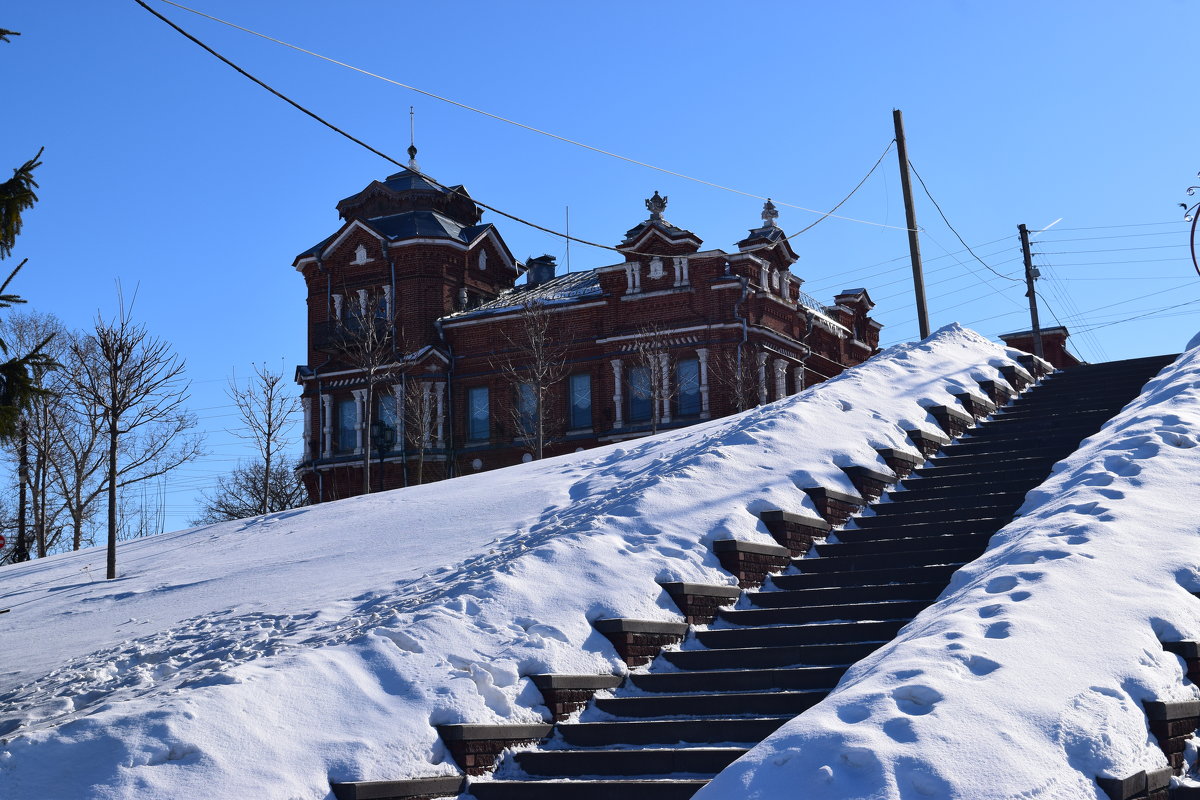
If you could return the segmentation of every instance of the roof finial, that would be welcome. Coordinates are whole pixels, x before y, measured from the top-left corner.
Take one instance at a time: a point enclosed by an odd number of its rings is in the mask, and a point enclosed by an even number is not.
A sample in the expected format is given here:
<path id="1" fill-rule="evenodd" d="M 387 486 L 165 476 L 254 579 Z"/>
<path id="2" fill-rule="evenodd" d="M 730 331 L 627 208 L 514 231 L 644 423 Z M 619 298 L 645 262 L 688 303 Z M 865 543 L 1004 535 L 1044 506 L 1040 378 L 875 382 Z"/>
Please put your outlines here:
<path id="1" fill-rule="evenodd" d="M 650 212 L 650 220 L 662 220 L 664 211 L 667 205 L 668 197 L 660 196 L 656 189 L 652 198 L 645 200 L 646 207 Z"/>
<path id="2" fill-rule="evenodd" d="M 769 197 L 764 204 L 761 216 L 764 221 L 764 227 L 778 227 L 775 221 L 778 217 L 779 213 L 776 207 Z"/>
<path id="3" fill-rule="evenodd" d="M 419 167 L 416 160 L 417 149 L 415 145 L 415 114 L 414 107 L 410 105 L 410 145 L 407 151 L 410 157 L 409 164 L 409 169 L 415 172 L 419 172 Z"/>

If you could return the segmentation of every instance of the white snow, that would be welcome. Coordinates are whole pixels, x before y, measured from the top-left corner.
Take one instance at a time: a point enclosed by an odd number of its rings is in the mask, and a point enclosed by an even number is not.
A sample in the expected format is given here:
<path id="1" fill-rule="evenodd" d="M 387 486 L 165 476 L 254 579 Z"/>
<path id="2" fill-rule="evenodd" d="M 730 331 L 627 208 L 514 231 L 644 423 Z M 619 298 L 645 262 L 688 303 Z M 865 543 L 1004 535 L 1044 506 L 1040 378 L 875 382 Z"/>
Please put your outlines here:
<path id="1" fill-rule="evenodd" d="M 219 797 L 325 798 L 330 780 L 391 779 L 456 771 L 431 726 L 445 722 L 538 721 L 546 711 L 526 676 L 540 672 L 613 673 L 625 670 L 609 643 L 589 626 L 598 617 L 678 619 L 678 612 L 655 581 L 734 582 L 710 553 L 716 538 L 771 541 L 755 514 L 772 507 L 816 512 L 798 487 L 817 486 L 854 491 L 839 466 L 858 464 L 884 469 L 875 448 L 911 448 L 905 430 L 939 430 L 925 407 L 956 402 L 951 392 L 978 391 L 976 380 L 997 378 L 1014 353 L 957 326 L 947 326 L 922 343 L 899 346 L 816 388 L 743 414 L 636 441 L 441 483 L 123 543 L 119 550 L 120 579 L 103 581 L 104 551 L 95 549 L 0 569 L 0 664 L 0 797 L 80 798 Z M 973 661 L 939 656 L 945 642 L 911 655 L 928 670 L 958 670 L 972 686 L 987 678 L 970 677 Z M 1169 577 L 1157 587 L 1183 608 L 1189 596 Z M 954 689 L 932 672 L 911 686 L 931 684 L 950 701 Z M 1038 580 L 1016 574 L 1021 588 L 989 598 L 1005 604 Z M 906 688 L 911 707 L 931 702 L 935 694 Z M 1100 647 L 1081 621 L 1076 647 Z M 1088 527 L 1108 518 L 1080 511 L 1078 524 Z M 989 626 L 1018 619 L 1004 606 Z M 1145 656 L 1159 669 L 1173 668 L 1170 658 Z M 857 752 L 828 738 L 829 752 Z M 982 592 L 979 576 L 958 591 Z M 1138 647 L 1153 651 L 1153 635 L 1144 633 Z M 1019 615 L 1014 636 L 1034 626 Z M 962 625 L 971 647 L 981 634 Z M 998 653 L 988 656 L 1008 666 L 1015 660 Z"/>
<path id="2" fill-rule="evenodd" d="M 1092 779 L 1097 776 L 1121 777 L 1167 765 L 1164 755 L 1149 732 L 1142 701 L 1197 699 L 1197 688 L 1183 678 L 1182 660 L 1162 650 L 1160 641 L 1200 640 L 1200 557 L 1200 523 L 1195 512 L 1200 495 L 1200 339 L 1148 385 L 1142 395 L 1055 469 L 1052 477 L 1027 497 L 1019 518 L 993 537 L 987 554 L 958 571 L 940 600 L 920 614 L 894 641 L 854 667 L 825 701 L 783 727 L 699 792 L 697 800 L 798 797 L 808 800 L 874 798 L 1105 798 Z"/>

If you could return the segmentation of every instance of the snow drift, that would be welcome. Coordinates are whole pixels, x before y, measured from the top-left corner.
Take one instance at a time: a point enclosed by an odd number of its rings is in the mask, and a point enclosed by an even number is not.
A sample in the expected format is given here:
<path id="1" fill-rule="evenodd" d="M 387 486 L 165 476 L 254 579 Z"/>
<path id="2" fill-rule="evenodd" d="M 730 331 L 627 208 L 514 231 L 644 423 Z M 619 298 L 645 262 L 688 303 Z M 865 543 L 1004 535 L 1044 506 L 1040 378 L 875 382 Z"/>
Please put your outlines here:
<path id="1" fill-rule="evenodd" d="M 539 721 L 546 710 L 526 676 L 537 672 L 620 673 L 625 666 L 589 622 L 601 617 L 680 618 L 655 581 L 734 582 L 710 553 L 716 537 L 771 541 L 755 514 L 769 507 L 815 512 L 799 485 L 853 491 L 840 466 L 858 464 L 885 469 L 876 448 L 911 449 L 905 430 L 939 430 L 925 407 L 955 402 L 952 392 L 979 392 L 976 380 L 995 379 L 1016 354 L 952 324 L 921 343 L 899 345 L 813 390 L 741 414 L 641 440 L 441 483 L 123 543 L 119 549 L 120 580 L 104 582 L 102 549 L 69 554 L 0 569 L 0 637 L 0 796 L 54 798 L 217 797 L 328 798 L 330 780 L 385 779 L 456 771 L 431 727 L 444 722 Z M 809 734 L 775 743 L 786 753 Z M 972 571 L 956 592 L 977 591 Z M 940 657 L 948 669 L 976 662 Z M 939 655 L 945 644 L 939 640 L 920 662 Z M 851 750 L 829 738 L 826 752 Z"/>

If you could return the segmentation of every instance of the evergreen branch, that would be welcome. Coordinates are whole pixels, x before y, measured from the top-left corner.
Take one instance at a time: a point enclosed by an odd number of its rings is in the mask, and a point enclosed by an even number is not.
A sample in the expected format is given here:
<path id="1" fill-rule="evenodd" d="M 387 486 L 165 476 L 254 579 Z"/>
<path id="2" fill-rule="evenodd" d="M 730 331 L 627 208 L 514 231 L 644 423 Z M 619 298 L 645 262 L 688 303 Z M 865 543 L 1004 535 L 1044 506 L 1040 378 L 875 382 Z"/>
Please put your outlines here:
<path id="1" fill-rule="evenodd" d="M 13 177 L 0 184 L 0 259 L 8 257 L 22 226 L 21 214 L 32 207 L 39 200 L 33 190 L 39 187 L 33 176 L 33 171 L 42 164 L 40 158 L 45 148 L 41 148 L 36 155 L 14 171 Z"/>

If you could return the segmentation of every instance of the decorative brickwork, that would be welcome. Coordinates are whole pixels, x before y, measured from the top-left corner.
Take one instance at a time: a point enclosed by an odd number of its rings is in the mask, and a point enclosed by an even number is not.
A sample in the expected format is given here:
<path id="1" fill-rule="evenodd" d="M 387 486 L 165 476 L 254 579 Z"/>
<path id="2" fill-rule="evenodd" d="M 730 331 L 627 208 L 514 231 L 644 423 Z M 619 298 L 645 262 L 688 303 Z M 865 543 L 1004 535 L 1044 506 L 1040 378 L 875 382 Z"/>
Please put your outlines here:
<path id="1" fill-rule="evenodd" d="M 458 724 L 437 726 L 438 732 L 457 764 L 469 775 L 481 775 L 493 769 L 501 753 L 510 747 L 542 741 L 550 736 L 554 726 L 548 724 L 518 725 L 489 725 Z"/>
<path id="2" fill-rule="evenodd" d="M 951 441 L 948 437 L 928 431 L 916 430 L 911 430 L 906 432 L 909 439 L 927 458 L 933 457 L 940 449 Z"/>
<path id="3" fill-rule="evenodd" d="M 655 658 L 663 647 L 680 643 L 688 630 L 687 624 L 644 620 L 620 619 L 601 619 L 594 622 L 592 626 L 612 643 L 623 660 L 631 667 L 643 666 Z"/>
<path id="4" fill-rule="evenodd" d="M 1040 359 L 1033 355 L 1026 353 L 1017 357 L 1017 361 L 1024 367 L 1026 371 L 1038 379 L 1043 377 L 1053 371 L 1053 366 L 1044 360 Z"/>
<path id="5" fill-rule="evenodd" d="M 741 589 L 731 586 L 698 584 L 682 582 L 668 582 L 660 584 L 682 612 L 687 623 L 692 624 L 709 624 L 714 620 L 720 609 L 734 604 L 741 595 Z"/>
<path id="6" fill-rule="evenodd" d="M 780 545 L 788 549 L 793 557 L 799 557 L 807 553 L 816 539 L 825 537 L 831 529 L 831 525 L 825 519 L 816 519 L 780 510 L 768 510 L 760 513 L 760 517 L 767 529 Z"/>
<path id="7" fill-rule="evenodd" d="M 360 781 L 330 784 L 336 800 L 433 800 L 437 798 L 456 797 L 465 790 L 465 779 L 461 776 L 440 776 L 435 777 L 393 781 Z"/>
<path id="8" fill-rule="evenodd" d="M 903 479 L 910 474 L 927 459 L 923 451 L 920 455 L 908 451 L 891 448 L 882 448 L 877 451 L 887 464 L 895 473 L 899 479 Z"/>
<path id="9" fill-rule="evenodd" d="M 836 526 L 843 524 L 866 505 L 866 501 L 861 497 L 819 487 L 810 487 L 801 489 L 811 498 L 821 516 L 831 525 Z"/>
<path id="10" fill-rule="evenodd" d="M 791 556 L 789 550 L 782 546 L 762 544 L 729 539 L 713 541 L 713 548 L 723 568 L 738 578 L 739 587 L 752 588 L 761 585 L 768 574 L 782 571 L 789 565 Z"/>
<path id="11" fill-rule="evenodd" d="M 887 488 L 898 480 L 896 475 L 882 472 L 861 466 L 849 466 L 842 468 L 858 491 L 862 498 L 869 502 L 873 502 L 879 498 Z"/>
<path id="12" fill-rule="evenodd" d="M 555 722 L 562 721 L 583 708 L 597 691 L 612 689 L 619 686 L 623 680 L 620 676 L 604 675 L 573 675 L 537 674 L 529 677 L 541 693 L 544 703 L 550 711 Z"/>
<path id="13" fill-rule="evenodd" d="M 1011 400 L 1014 393 L 1013 388 L 1005 383 L 993 380 L 977 381 L 980 387 L 987 395 L 995 406 L 1000 407 L 1004 406 Z"/>
<path id="14" fill-rule="evenodd" d="M 1163 649 L 1176 655 L 1183 659 L 1185 668 L 1185 676 L 1195 684 L 1200 685 L 1200 642 L 1190 641 L 1182 641 L 1180 642 L 1163 642 Z"/>
<path id="15" fill-rule="evenodd" d="M 1174 702 L 1146 701 L 1144 705 L 1147 715 L 1151 732 L 1155 737 L 1176 774 L 1180 774 L 1184 766 L 1183 755 L 1187 741 L 1200 726 L 1200 701 L 1178 701 Z"/>
<path id="16" fill-rule="evenodd" d="M 961 404 L 964 410 L 975 419 L 982 419 L 994 413 L 996 409 L 996 405 L 990 401 L 967 392 L 953 394 Z"/>
<path id="17" fill-rule="evenodd" d="M 1170 781 L 1173 771 L 1171 767 L 1163 767 L 1152 770 L 1144 770 L 1124 778 L 1098 777 L 1096 782 L 1110 800 L 1168 800 L 1168 796 L 1175 798 L 1169 791 Z"/>
<path id="18" fill-rule="evenodd" d="M 928 412 L 933 416 L 943 430 L 953 439 L 960 437 L 973 425 L 974 419 L 961 411 L 944 405 L 927 408 Z"/>
<path id="19" fill-rule="evenodd" d="M 1007 365 L 1000 367 L 1000 372 L 1017 393 L 1021 393 L 1033 382 L 1031 376 L 1024 370 L 1014 365 Z"/>

